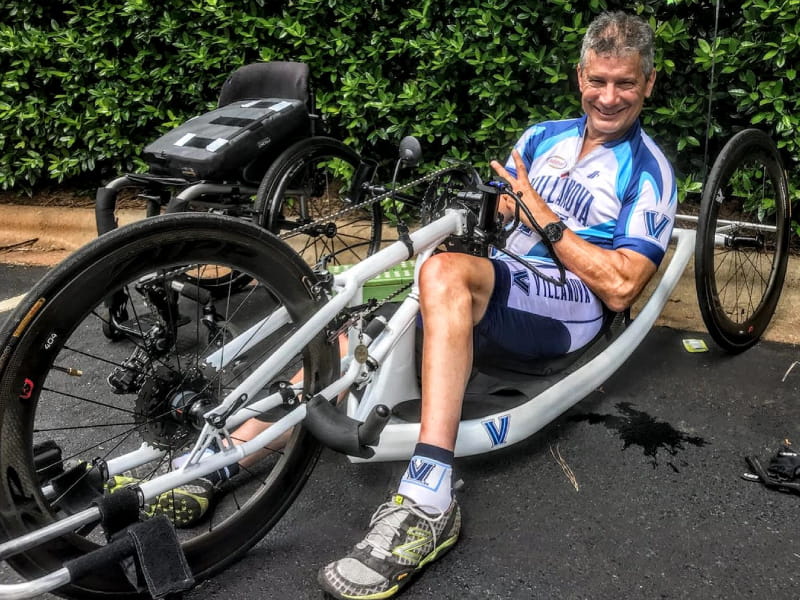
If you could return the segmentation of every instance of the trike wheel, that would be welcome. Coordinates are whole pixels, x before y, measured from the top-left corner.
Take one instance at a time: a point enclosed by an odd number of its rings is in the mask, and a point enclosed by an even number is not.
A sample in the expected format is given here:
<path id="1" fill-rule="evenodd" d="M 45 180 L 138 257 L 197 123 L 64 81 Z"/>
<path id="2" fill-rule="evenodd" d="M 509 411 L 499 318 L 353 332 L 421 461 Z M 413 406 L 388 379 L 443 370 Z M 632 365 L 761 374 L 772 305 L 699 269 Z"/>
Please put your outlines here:
<path id="1" fill-rule="evenodd" d="M 748 129 L 738 133 L 725 145 L 713 166 L 703 192 L 698 225 L 695 265 L 696 288 L 702 317 L 711 336 L 725 350 L 734 353 L 742 352 L 756 343 L 770 322 L 780 296 L 787 266 L 790 213 L 786 178 L 777 149 L 769 136 L 759 130 Z"/>
<path id="2" fill-rule="evenodd" d="M 250 275 L 246 273 L 219 265 L 204 265 L 202 269 L 198 270 L 194 273 L 185 275 L 186 280 L 202 287 L 207 290 L 216 298 L 222 298 L 226 297 L 228 293 L 233 293 L 241 291 L 251 283 L 252 279 Z"/>
<path id="3" fill-rule="evenodd" d="M 378 203 L 338 215 L 340 211 L 348 209 L 359 200 L 358 191 L 352 189 L 360 162 L 358 155 L 338 140 L 325 137 L 314 137 L 299 141 L 280 155 L 270 167 L 262 181 L 257 194 L 256 207 L 262 226 L 283 238 L 295 249 L 308 264 L 314 265 L 327 255 L 330 264 L 354 264 L 380 248 L 382 211 Z M 315 221 L 315 227 L 302 228 Z"/>
<path id="4" fill-rule="evenodd" d="M 258 226 L 231 218 L 196 214 L 180 214 L 150 218 L 100 237 L 55 268 L 32 291 L 9 320 L 0 338 L 0 503 L 0 523 L 4 539 L 16 538 L 85 508 L 92 495 L 111 493 L 113 486 L 82 477 L 105 464 L 110 475 L 142 480 L 170 471 L 173 460 L 196 440 L 204 412 L 231 391 L 316 309 L 318 303 L 309 290 L 314 275 L 289 247 Z M 273 448 L 262 449 L 256 462 L 242 465 L 204 519 L 193 528 L 176 530 L 196 579 L 207 578 L 241 556 L 277 522 L 298 494 L 319 456 L 319 445 L 302 427 L 295 427 Z M 328 383 L 339 371 L 338 348 L 320 334 L 295 356 L 288 356 L 282 369 L 252 400 L 272 395 L 276 385 L 302 373 L 301 399 Z M 49 541 L 8 560 L 26 578 L 38 577 L 106 542 L 98 527 Z M 244 289 L 200 305 L 187 289 L 184 274 L 215 264 L 248 274 L 254 281 Z M 119 568 L 109 568 L 83 578 L 58 593 L 78 598 L 135 597 L 139 595 Z M 225 343 L 272 315 L 278 322 L 271 334 L 235 354 Z M 122 338 L 112 343 L 101 334 L 107 301 L 124 302 L 127 319 L 115 330 Z M 268 423 L 287 413 L 280 401 L 252 415 Z M 78 474 L 79 486 L 60 486 L 59 474 Z M 193 411 L 200 419 L 186 419 Z"/>

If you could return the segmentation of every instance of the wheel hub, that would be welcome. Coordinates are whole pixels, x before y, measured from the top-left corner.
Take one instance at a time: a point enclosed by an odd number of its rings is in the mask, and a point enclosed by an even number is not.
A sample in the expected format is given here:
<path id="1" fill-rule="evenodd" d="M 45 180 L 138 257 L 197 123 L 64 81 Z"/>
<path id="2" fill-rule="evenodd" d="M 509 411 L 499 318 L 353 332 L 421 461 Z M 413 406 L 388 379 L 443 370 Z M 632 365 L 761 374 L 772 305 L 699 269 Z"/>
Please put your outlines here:
<path id="1" fill-rule="evenodd" d="M 203 427 L 203 414 L 216 404 L 215 400 L 208 392 L 205 378 L 198 372 L 182 377 L 177 372 L 161 366 L 142 386 L 137 396 L 135 412 L 135 420 L 137 427 L 145 441 L 160 449 L 176 449 L 182 447 L 189 438 Z"/>
<path id="2" fill-rule="evenodd" d="M 338 229 L 336 223 L 331 221 L 325 223 L 321 223 L 308 232 L 313 236 L 323 236 L 329 238 L 333 238 L 338 234 Z"/>

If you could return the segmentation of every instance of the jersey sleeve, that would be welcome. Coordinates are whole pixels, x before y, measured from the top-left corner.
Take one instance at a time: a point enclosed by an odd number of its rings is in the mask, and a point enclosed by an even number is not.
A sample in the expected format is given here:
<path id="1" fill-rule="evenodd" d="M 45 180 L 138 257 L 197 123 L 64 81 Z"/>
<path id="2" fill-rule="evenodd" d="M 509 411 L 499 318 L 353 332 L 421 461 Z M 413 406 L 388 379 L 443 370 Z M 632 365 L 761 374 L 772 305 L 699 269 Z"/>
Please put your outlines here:
<path id="1" fill-rule="evenodd" d="M 644 155 L 639 157 L 638 166 L 630 175 L 624 187 L 621 210 L 613 240 L 613 248 L 618 249 L 624 248 L 635 251 L 649 258 L 656 266 L 660 265 L 670 240 L 674 224 L 677 205 L 677 193 L 675 180 L 670 164 L 660 151 L 653 144 Z"/>

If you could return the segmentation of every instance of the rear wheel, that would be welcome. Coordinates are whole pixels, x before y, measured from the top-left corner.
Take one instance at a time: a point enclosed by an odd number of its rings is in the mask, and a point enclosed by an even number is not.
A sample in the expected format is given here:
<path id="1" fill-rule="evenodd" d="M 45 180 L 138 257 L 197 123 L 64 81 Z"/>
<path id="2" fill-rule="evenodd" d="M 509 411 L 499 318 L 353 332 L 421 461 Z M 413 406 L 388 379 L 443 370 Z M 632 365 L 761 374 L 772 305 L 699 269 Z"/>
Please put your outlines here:
<path id="1" fill-rule="evenodd" d="M 781 294 L 788 258 L 790 211 L 786 178 L 777 149 L 771 138 L 759 130 L 749 129 L 736 134 L 724 147 L 714 164 L 704 189 L 699 217 L 695 258 L 696 286 L 701 313 L 709 333 L 723 349 L 735 353 L 743 351 L 756 343 L 770 322 Z"/>
<path id="2" fill-rule="evenodd" d="M 131 457 L 141 447 L 158 448 L 160 456 L 141 459 L 119 475 L 145 480 L 172 469 L 171 462 L 196 440 L 202 419 L 186 419 L 187 414 L 201 415 L 231 391 L 314 311 L 319 304 L 308 291 L 314 275 L 290 248 L 262 229 L 236 219 L 200 214 L 181 214 L 151 218 L 103 236 L 51 271 L 9 320 L 1 339 L 0 376 L 0 520 L 5 538 L 15 538 L 86 507 L 85 495 L 109 493 L 102 481 L 90 483 L 94 465 Z M 320 446 L 302 427 L 294 427 L 284 446 L 262 449 L 259 461 L 241 468 L 208 516 L 194 528 L 177 530 L 189 564 L 197 579 L 207 578 L 244 554 L 279 520 L 301 489 L 318 457 Z M 284 369 L 256 395 L 268 396 L 278 381 L 286 381 L 302 371 L 302 399 L 328 383 L 339 372 L 338 349 L 321 334 L 294 357 L 287 357 Z M 23 576 L 34 579 L 106 542 L 100 531 L 83 531 L 33 548 L 8 560 Z M 119 568 L 111 568 L 79 580 L 58 593 L 78 598 L 137 597 L 137 593 Z M 186 289 L 186 277 L 216 266 L 248 274 L 253 283 L 215 299 Z M 224 357 L 223 344 L 274 314 L 289 314 L 271 335 L 236 355 Z M 115 294 L 124 299 L 125 320 L 118 324 L 116 342 L 104 338 L 106 298 Z M 60 474 L 74 465 L 81 484 L 66 489 L 58 484 Z M 287 412 L 281 404 L 265 412 L 253 412 L 253 416 L 270 423 Z M 211 368 L 207 357 L 218 350 L 226 360 L 224 370 Z"/>
<path id="3" fill-rule="evenodd" d="M 325 137 L 313 137 L 299 141 L 279 156 L 266 173 L 257 193 L 256 210 L 260 217 L 262 226 L 285 239 L 309 265 L 314 265 L 326 256 L 330 264 L 350 264 L 358 262 L 380 248 L 382 211 L 378 202 L 357 210 L 348 210 L 358 199 L 359 194 L 353 183 L 358 174 L 360 162 L 358 155 L 338 140 Z"/>

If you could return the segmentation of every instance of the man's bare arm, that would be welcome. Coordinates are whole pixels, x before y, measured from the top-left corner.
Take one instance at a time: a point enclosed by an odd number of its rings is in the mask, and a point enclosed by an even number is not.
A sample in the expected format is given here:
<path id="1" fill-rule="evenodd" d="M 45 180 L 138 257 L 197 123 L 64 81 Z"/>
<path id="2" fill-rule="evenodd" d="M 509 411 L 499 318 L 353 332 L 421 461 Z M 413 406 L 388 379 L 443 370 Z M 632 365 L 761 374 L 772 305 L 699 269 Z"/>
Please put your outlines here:
<path id="1" fill-rule="evenodd" d="M 622 311 L 633 303 L 657 269 L 656 265 L 644 255 L 628 249 L 608 250 L 587 242 L 571 231 L 566 229 L 561 240 L 554 244 L 554 250 L 566 268 L 580 277 L 608 308 L 614 311 Z M 533 217 L 541 228 L 560 219 L 530 185 L 527 170 L 518 152 L 514 150 L 512 154 L 517 173 L 515 178 L 499 162 L 493 161 L 492 166 L 499 176 L 507 181 L 529 209 Z M 509 220 L 514 215 L 514 201 L 505 196 L 498 210 Z M 528 227 L 533 226 L 521 211 L 519 216 Z"/>

